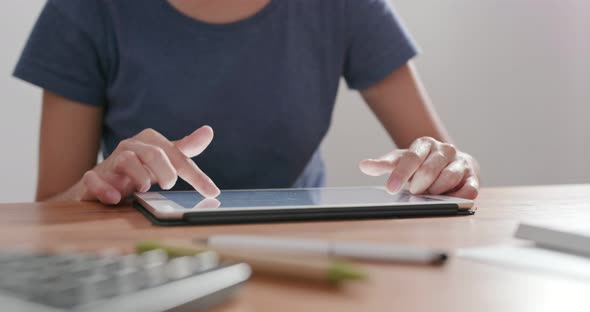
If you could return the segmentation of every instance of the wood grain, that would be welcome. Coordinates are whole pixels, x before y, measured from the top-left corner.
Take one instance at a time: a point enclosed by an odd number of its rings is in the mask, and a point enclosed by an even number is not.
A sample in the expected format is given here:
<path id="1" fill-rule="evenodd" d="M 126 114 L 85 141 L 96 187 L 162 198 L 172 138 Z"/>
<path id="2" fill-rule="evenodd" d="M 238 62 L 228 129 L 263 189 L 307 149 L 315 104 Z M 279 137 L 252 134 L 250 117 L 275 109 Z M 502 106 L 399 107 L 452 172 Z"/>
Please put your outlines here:
<path id="1" fill-rule="evenodd" d="M 519 221 L 546 221 L 559 222 L 567 226 L 590 226 L 590 185 L 564 185 L 483 189 L 477 203 L 478 209 L 475 216 L 410 219 L 262 224 L 211 226 L 156 227 L 130 206 L 106 207 L 96 203 L 69 202 L 0 204 L 0 246 L 22 246 L 45 249 L 68 248 L 91 250 L 116 247 L 130 251 L 137 240 L 189 240 L 194 237 L 215 234 L 239 234 L 282 235 L 316 238 L 367 240 L 444 248 L 452 251 L 461 248 L 497 244 L 517 244 L 523 242 L 513 239 L 513 234 Z M 586 298 L 590 291 L 590 281 L 572 279 L 540 273 L 523 271 L 478 263 L 452 257 L 444 267 L 430 267 L 376 264 L 367 266 L 370 276 L 370 281 L 351 284 L 339 289 L 259 277 L 253 278 L 233 300 L 215 311 L 296 311 L 307 310 L 330 311 L 560 311 L 590 311 L 590 305 Z"/>

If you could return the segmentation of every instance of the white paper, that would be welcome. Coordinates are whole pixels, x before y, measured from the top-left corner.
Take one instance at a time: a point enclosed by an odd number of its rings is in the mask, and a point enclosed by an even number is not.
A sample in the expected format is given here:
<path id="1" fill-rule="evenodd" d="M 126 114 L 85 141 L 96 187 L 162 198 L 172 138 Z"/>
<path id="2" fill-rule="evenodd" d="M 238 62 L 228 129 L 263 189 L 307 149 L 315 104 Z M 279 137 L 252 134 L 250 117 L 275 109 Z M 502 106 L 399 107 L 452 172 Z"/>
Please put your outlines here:
<path id="1" fill-rule="evenodd" d="M 487 263 L 494 264 L 525 270 L 555 274 L 572 278 L 590 280 L 590 258 L 583 257 L 551 250 L 536 247 L 508 246 L 493 246 L 489 247 L 483 247 L 464 249 L 458 251 L 457 256 L 462 258 L 474 260 Z"/>

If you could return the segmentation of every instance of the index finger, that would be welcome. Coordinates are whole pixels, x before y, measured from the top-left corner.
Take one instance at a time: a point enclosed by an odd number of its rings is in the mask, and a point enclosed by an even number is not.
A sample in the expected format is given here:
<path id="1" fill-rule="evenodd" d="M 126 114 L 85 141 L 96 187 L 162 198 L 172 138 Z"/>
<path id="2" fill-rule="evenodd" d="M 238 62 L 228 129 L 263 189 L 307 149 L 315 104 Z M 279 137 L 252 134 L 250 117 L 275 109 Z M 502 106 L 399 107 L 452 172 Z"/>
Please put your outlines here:
<path id="1" fill-rule="evenodd" d="M 387 182 L 387 189 L 391 192 L 398 192 L 401 188 L 412 176 L 425 160 L 430 153 L 433 143 L 427 140 L 417 139 L 410 147 L 400 158 L 398 164 L 392 172 Z"/>
<path id="2" fill-rule="evenodd" d="M 359 162 L 359 167 L 361 171 L 365 174 L 372 176 L 379 176 L 391 173 L 398 164 L 400 158 L 403 153 L 401 150 L 396 150 L 380 157 L 375 159 L 365 159 Z"/>
<path id="3" fill-rule="evenodd" d="M 163 149 L 166 154 L 177 171 L 179 177 L 180 177 L 192 186 L 196 190 L 203 195 L 207 197 L 215 197 L 219 195 L 220 191 L 215 184 L 191 159 L 187 157 L 171 142 L 162 135 L 154 130 L 146 130 L 139 134 L 136 138 L 144 142 L 158 146 Z"/>

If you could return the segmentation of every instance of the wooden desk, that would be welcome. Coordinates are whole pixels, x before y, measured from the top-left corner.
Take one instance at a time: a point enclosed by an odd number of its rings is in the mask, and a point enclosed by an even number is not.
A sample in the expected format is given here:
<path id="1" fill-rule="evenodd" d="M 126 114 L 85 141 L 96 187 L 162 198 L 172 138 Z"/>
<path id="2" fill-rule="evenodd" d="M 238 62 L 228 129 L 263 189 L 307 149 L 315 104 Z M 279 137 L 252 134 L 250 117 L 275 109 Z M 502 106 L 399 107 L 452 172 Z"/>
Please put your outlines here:
<path id="1" fill-rule="evenodd" d="M 590 226 L 590 185 L 576 185 L 484 189 L 477 202 L 479 208 L 474 216 L 459 217 L 391 220 L 296 223 L 255 225 L 174 227 L 153 227 L 142 215 L 130 207 L 107 208 L 98 204 L 73 202 L 55 203 L 1 204 L 0 209 L 0 245 L 23 245 L 50 248 L 68 246 L 83 249 L 97 249 L 107 247 L 131 248 L 135 241 L 145 239 L 186 239 L 218 233 L 239 233 L 367 240 L 438 247 L 452 249 L 493 244 L 514 244 L 513 233 L 519 220 L 538 221 L 549 220 Z M 590 282 L 494 266 L 453 258 L 442 268 L 390 265 L 369 265 L 370 281 L 348 285 L 339 291 L 312 285 L 265 279 L 256 276 L 247 284 L 233 301 L 217 309 L 221 311 L 467 311 L 590 311 Z"/>

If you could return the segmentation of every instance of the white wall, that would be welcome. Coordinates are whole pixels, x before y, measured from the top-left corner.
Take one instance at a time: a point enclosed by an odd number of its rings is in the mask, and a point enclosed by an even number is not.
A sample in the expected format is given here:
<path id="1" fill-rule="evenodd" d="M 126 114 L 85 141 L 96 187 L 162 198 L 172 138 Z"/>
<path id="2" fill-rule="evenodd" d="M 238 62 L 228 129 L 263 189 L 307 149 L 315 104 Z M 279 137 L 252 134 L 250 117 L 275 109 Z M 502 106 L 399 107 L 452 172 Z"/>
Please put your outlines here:
<path id="1" fill-rule="evenodd" d="M 590 182 L 590 13 L 590 0 L 454 0 L 432 1 L 392 0 L 424 51 L 417 61 L 419 70 L 439 113 L 459 147 L 477 156 L 481 164 L 483 185 L 545 184 Z M 324 145 L 329 166 L 329 182 L 334 185 L 369 184 L 383 181 L 361 176 L 355 166 L 357 161 L 363 157 L 380 155 L 389 148 L 389 141 L 357 96 L 346 90 L 341 91 L 332 130 Z"/>
<path id="2" fill-rule="evenodd" d="M 12 78 L 11 74 L 26 39 L 44 3 L 42 0 L 28 0 L 24 1 L 0 1 L 0 121 L 0 202 L 31 201 L 34 196 L 37 166 L 38 133 L 40 110 L 40 91 Z"/>
<path id="3" fill-rule="evenodd" d="M 590 132 L 590 105 L 590 78 L 590 2 L 586 0 L 456 0 L 431 1 L 393 0 L 397 8 L 422 48 L 423 53 L 418 60 L 418 67 L 438 110 L 458 145 L 477 156 L 482 165 L 484 185 L 542 184 L 557 183 L 590 182 L 590 142 L 586 137 Z M 0 6 L 0 86 L 3 102 L 0 106 L 0 175 L 0 202 L 29 201 L 33 198 L 36 170 L 37 136 L 40 106 L 39 91 L 9 76 L 36 17 L 43 4 L 43 0 L 22 1 L 1 1 Z M 330 185 L 356 185 L 382 183 L 383 179 L 364 177 L 356 168 L 357 162 L 364 157 L 379 155 L 392 148 L 392 144 L 358 96 L 343 85 L 340 91 L 332 129 L 324 144 Z"/>

